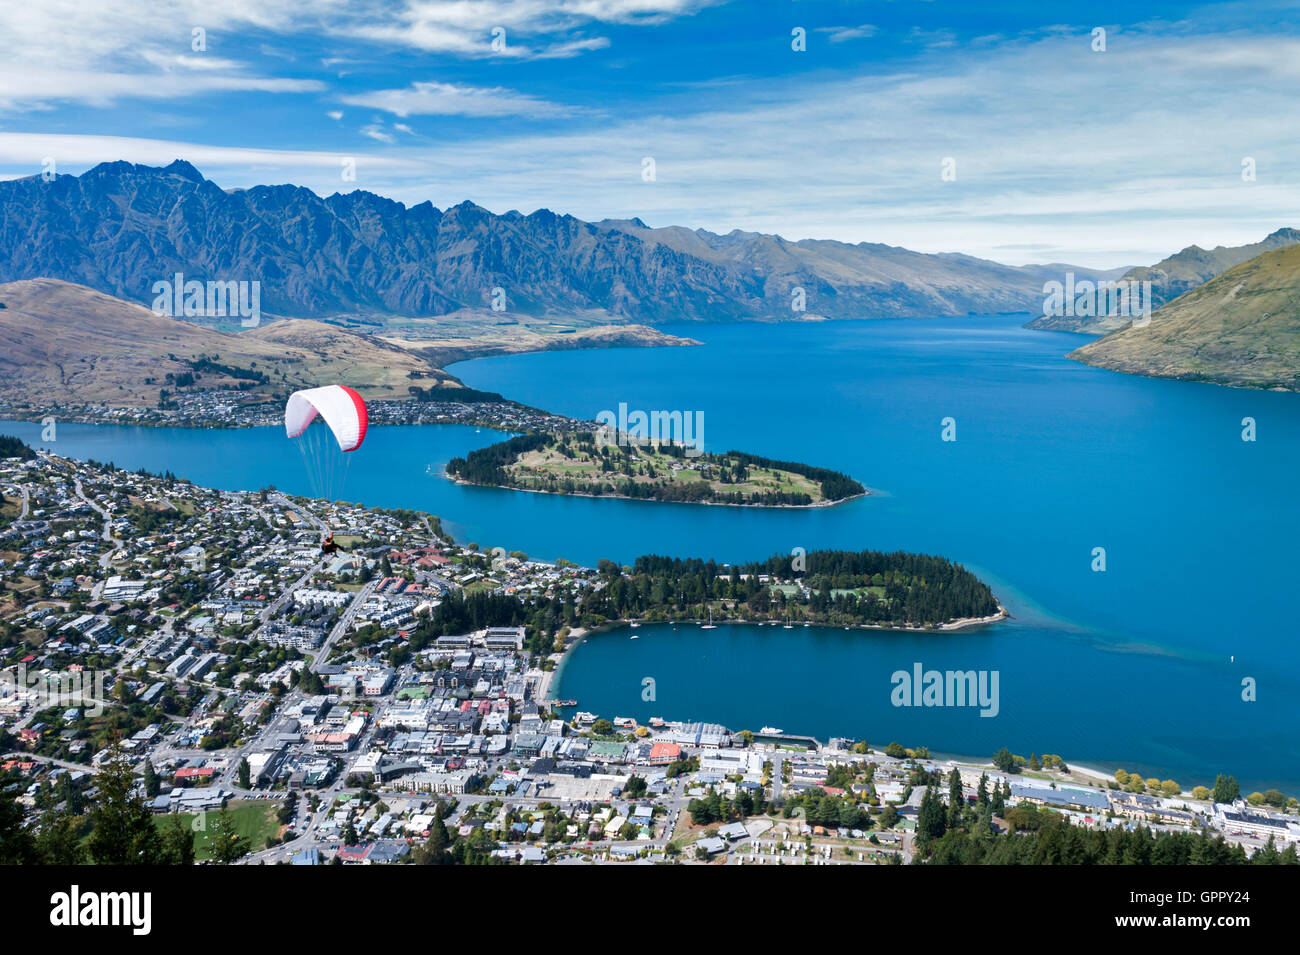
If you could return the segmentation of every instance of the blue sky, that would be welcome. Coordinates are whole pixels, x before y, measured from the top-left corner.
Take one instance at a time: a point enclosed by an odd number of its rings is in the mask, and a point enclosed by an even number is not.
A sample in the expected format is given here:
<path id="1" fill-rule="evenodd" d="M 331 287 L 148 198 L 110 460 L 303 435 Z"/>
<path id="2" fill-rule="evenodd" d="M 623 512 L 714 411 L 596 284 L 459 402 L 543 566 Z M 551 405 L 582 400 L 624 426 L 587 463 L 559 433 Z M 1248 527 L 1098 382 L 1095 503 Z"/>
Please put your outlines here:
<path id="1" fill-rule="evenodd" d="M 1189 244 L 1240 244 L 1299 221 L 1300 9 L 1295 1 L 1230 3 L 866 2 L 647 0 L 396 0 L 392 2 L 196 0 L 169 2 L 46 0 L 0 7 L 0 177 L 36 174 L 46 156 L 73 175 L 108 158 L 160 164 L 184 157 L 225 188 L 292 181 L 323 194 L 363 188 L 412 204 L 426 199 L 444 207 L 468 198 L 498 212 L 545 207 L 593 220 L 639 216 L 649 224 L 748 230 L 975 254 L 1007 262 L 1062 261 L 1104 266 L 1150 262 Z M 804 30 L 806 50 L 792 50 L 794 29 Z M 645 157 L 654 159 L 654 181 L 642 177 Z M 1250 157 L 1256 179 L 1243 181 L 1242 163 Z M 1096 28 L 1105 29 L 1105 51 L 1094 50 Z M 955 180 L 941 176 L 945 159 L 954 160 Z M 355 164 L 355 180 L 343 179 L 343 161 Z"/>

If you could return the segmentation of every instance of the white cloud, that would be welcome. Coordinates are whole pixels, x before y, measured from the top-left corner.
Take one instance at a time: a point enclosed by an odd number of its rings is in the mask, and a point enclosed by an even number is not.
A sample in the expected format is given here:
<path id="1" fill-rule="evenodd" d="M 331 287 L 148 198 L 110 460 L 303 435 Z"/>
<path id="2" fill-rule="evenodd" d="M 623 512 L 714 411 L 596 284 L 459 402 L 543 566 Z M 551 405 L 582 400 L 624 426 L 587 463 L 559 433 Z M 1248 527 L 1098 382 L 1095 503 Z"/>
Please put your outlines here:
<path id="1" fill-rule="evenodd" d="M 40 172 L 41 159 L 47 156 L 55 158 L 60 173 L 77 173 L 97 163 L 120 160 L 141 164 L 160 166 L 179 158 L 187 160 L 223 186 L 250 186 L 267 180 L 257 177 L 269 174 L 306 185 L 308 179 L 318 179 L 323 171 L 337 173 L 344 159 L 354 159 L 360 172 L 417 176 L 421 167 L 421 160 L 416 156 L 362 155 L 351 152 L 264 149 L 113 136 L 0 132 L 0 163 L 21 175 L 32 175 Z"/>
<path id="2" fill-rule="evenodd" d="M 514 58 L 571 57 L 609 45 L 606 37 L 583 35 L 584 28 L 602 24 L 654 24 L 694 12 L 714 0 L 408 0 L 361 5 L 342 0 L 296 0 L 291 4 L 266 4 L 237 0 L 170 0 L 165 4 L 140 0 L 41 0 L 0 4 L 0 111 L 40 109 L 68 101 L 102 105 L 126 98 L 173 99 L 218 91 L 304 92 L 322 89 L 320 83 L 262 77 L 244 63 L 216 55 L 224 39 L 250 35 L 291 39 L 297 35 L 368 40 L 411 49 L 473 57 L 492 55 L 491 29 L 506 29 L 507 44 L 499 55 Z M 207 50 L 192 50 L 192 29 L 205 30 Z M 293 56 L 264 42 L 263 55 Z M 191 73 L 207 75 L 205 83 L 182 77 Z"/>
<path id="3" fill-rule="evenodd" d="M 365 136 L 380 142 L 391 144 L 396 142 L 395 137 L 385 131 L 381 124 L 371 124 L 361 128 L 360 132 Z"/>
<path id="4" fill-rule="evenodd" d="M 403 118 L 413 115 L 458 115 L 482 117 L 516 115 L 535 117 L 552 117 L 568 115 L 573 111 L 567 107 L 503 88 L 484 88 L 448 83 L 429 81 L 414 83 L 406 89 L 383 90 L 341 97 L 344 103 L 382 110 Z"/>
<path id="5" fill-rule="evenodd" d="M 849 76 L 810 75 L 777 85 L 749 80 L 698 87 L 657 100 L 632 116 L 576 114 L 551 132 L 500 123 L 476 140 L 399 138 L 400 125 L 371 122 L 380 156 L 358 158 L 357 186 L 413 203 L 430 199 L 442 207 L 469 198 L 498 211 L 547 207 L 591 219 L 639 216 L 652 224 L 777 232 L 794 239 L 812 237 L 883 242 L 929 251 L 962 251 L 1013 262 L 1051 260 L 1110 266 L 1155 260 L 1192 242 L 1207 246 L 1254 241 L 1281 225 L 1300 225 L 1300 158 L 1294 147 L 1295 80 L 1300 73 L 1300 43 L 1289 38 L 1180 31 L 1165 25 L 1158 30 L 1112 30 L 1106 54 L 1092 53 L 1088 29 L 1061 29 L 1035 39 L 995 40 L 965 48 L 921 52 L 903 68 L 872 72 L 867 64 Z M 107 158 L 159 164 L 181 155 L 226 186 L 288 180 L 325 192 L 337 190 L 340 154 L 260 150 L 102 137 L 34 137 L 0 133 L 0 162 L 7 172 L 38 171 L 41 156 L 57 156 L 62 171 Z M 427 115 L 528 115 L 557 106 L 515 91 L 430 83 L 354 96 L 355 104 L 396 117 Z M 1259 180 L 1246 184 L 1239 176 L 1242 156 L 1256 159 Z M 943 182 L 939 166 L 945 156 L 957 160 L 957 181 Z M 641 181 L 641 158 L 656 158 L 656 182 Z M 178 69 L 175 82 L 200 82 L 204 77 Z"/>
<path id="6" fill-rule="evenodd" d="M 58 103 L 77 102 L 103 106 L 124 98 L 175 99 L 212 92 L 251 91 L 278 93 L 322 90 L 320 82 L 261 76 L 242 63 L 215 54 L 223 32 L 290 30 L 304 13 L 321 17 L 338 12 L 345 0 L 305 0 L 292 12 L 271 10 L 239 0 L 175 0 L 166 4 L 113 0 L 99 0 L 91 5 L 74 0 L 43 0 L 39 3 L 0 3 L 0 110 L 44 109 Z M 205 29 L 207 50 L 193 50 L 192 29 Z"/>
<path id="7" fill-rule="evenodd" d="M 877 33 L 877 29 L 874 25 L 865 24 L 857 26 L 838 26 L 817 28 L 817 32 L 828 34 L 828 39 L 831 44 L 872 37 Z"/>
<path id="8" fill-rule="evenodd" d="M 407 0 L 400 10 L 370 17 L 367 22 L 348 28 L 351 35 L 431 52 L 450 53 L 462 56 L 500 56 L 518 58 L 546 58 L 567 57 L 608 46 L 608 38 L 597 36 L 574 36 L 576 31 L 595 24 L 657 25 L 727 0 L 478 0 Z M 493 46 L 493 30 L 504 30 L 504 45 Z"/>

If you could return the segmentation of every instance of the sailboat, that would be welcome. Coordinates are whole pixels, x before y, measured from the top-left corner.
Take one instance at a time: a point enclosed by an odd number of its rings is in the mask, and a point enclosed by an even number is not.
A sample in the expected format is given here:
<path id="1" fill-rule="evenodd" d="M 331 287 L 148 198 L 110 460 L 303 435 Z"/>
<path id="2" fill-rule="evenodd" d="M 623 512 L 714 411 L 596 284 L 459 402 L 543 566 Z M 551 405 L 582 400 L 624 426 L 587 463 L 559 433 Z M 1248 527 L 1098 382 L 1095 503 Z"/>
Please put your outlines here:
<path id="1" fill-rule="evenodd" d="M 789 618 L 787 618 L 787 621 L 783 628 L 786 629 L 793 629 L 792 625 Z"/>
<path id="2" fill-rule="evenodd" d="M 712 614 L 710 608 L 709 615 L 709 623 L 706 625 L 702 625 L 702 629 L 715 629 L 716 627 L 713 623 Z"/>

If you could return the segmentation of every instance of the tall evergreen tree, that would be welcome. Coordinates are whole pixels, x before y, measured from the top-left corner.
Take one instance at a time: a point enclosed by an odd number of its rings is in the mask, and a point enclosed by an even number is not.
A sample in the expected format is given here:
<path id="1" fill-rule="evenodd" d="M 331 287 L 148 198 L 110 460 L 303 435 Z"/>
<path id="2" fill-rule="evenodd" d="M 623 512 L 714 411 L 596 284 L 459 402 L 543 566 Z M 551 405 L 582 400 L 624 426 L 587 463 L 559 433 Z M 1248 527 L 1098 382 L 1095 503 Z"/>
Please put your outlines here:
<path id="1" fill-rule="evenodd" d="M 949 801 L 947 825 L 949 829 L 960 828 L 965 801 L 960 772 L 955 766 L 949 776 Z"/>
<path id="2" fill-rule="evenodd" d="M 233 817 L 227 808 L 223 807 L 217 815 L 217 819 L 209 835 L 208 843 L 213 859 L 222 864 L 230 864 L 249 852 L 249 841 L 239 833 Z"/>
<path id="3" fill-rule="evenodd" d="M 36 842 L 41 862 L 47 865 L 82 865 L 85 861 L 86 853 L 82 844 L 76 816 L 68 812 L 52 812 L 45 815 Z"/>
<path id="4" fill-rule="evenodd" d="M 89 853 L 97 865 L 151 865 L 160 863 L 162 852 L 161 839 L 154 824 L 151 811 L 136 789 L 135 778 L 126 755 L 115 746 L 112 753 L 102 766 L 95 780 L 98 791 L 91 813 L 92 832 L 88 844 Z"/>
<path id="5" fill-rule="evenodd" d="M 31 832 L 24 826 L 24 809 L 17 801 L 18 783 L 16 778 L 0 772 L 0 865 L 30 864 L 38 860 L 36 844 Z"/>
<path id="6" fill-rule="evenodd" d="M 163 828 L 162 834 L 165 858 L 169 865 L 193 865 L 195 858 L 195 834 L 192 828 L 181 821 L 180 816 L 174 814 Z"/>
<path id="7" fill-rule="evenodd" d="M 1217 803 L 1230 803 L 1240 798 L 1240 787 L 1235 777 L 1220 774 L 1216 778 L 1212 793 L 1212 800 Z"/>
<path id="8" fill-rule="evenodd" d="M 936 792 L 934 786 L 927 786 L 922 798 L 918 814 L 917 829 L 918 840 L 927 843 L 932 840 L 942 837 L 946 829 L 946 818 L 943 805 Z"/>

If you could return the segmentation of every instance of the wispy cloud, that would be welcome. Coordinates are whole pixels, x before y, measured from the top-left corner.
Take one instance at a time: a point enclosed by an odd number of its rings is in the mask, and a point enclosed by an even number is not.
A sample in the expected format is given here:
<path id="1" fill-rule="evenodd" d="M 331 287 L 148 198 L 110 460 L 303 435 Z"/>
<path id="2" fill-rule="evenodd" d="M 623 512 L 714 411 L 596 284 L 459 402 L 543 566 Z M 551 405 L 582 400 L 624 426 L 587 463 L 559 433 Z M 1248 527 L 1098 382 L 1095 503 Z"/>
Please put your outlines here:
<path id="1" fill-rule="evenodd" d="M 864 24 L 857 26 L 836 26 L 816 28 L 817 32 L 827 34 L 829 42 L 838 43 L 872 37 L 877 33 L 877 29 L 874 25 Z"/>
<path id="2" fill-rule="evenodd" d="M 0 134 L 0 162 L 7 172 L 38 169 L 39 156 L 56 156 L 62 172 L 108 158 L 157 163 L 186 157 L 227 187 L 288 179 L 322 192 L 361 187 L 412 203 L 430 199 L 443 206 L 467 197 L 497 210 L 549 207 L 591 219 L 637 215 L 651 223 L 890 243 L 930 251 L 963 251 L 1011 261 L 1061 260 L 1101 266 L 1152 260 L 1193 242 L 1209 246 L 1257 239 L 1287 221 L 1300 205 L 1300 158 L 1294 150 L 1295 82 L 1300 76 L 1300 39 L 1245 32 L 1224 12 L 1207 28 L 1203 21 L 1110 28 L 1106 53 L 1092 52 L 1090 24 L 991 34 L 948 46 L 952 34 L 891 32 L 900 53 L 888 59 L 855 57 L 849 69 L 826 65 L 857 50 L 828 43 L 777 82 L 733 72 L 687 78 L 667 70 L 627 108 L 607 107 L 593 95 L 572 106 L 557 86 L 528 85 L 541 70 L 567 71 L 566 64 L 514 64 L 498 86 L 496 65 L 476 62 L 478 82 L 452 81 L 446 58 L 437 59 L 440 78 L 385 83 L 311 97 L 312 150 L 244 149 L 258 134 L 231 123 L 231 146 L 97 136 Z M 41 85 L 40 95 L 60 99 L 61 84 L 89 100 L 149 95 L 149 86 L 201 90 L 208 84 L 310 83 L 291 76 L 260 77 L 228 55 L 216 71 L 189 67 L 188 32 L 180 31 L 162 61 L 131 53 L 141 71 L 42 72 L 42 63 L 0 61 L 0 98 Z M 555 23 L 615 23 L 639 10 L 648 17 L 693 13 L 699 4 L 677 3 L 562 3 L 558 21 L 541 1 L 519 5 L 429 3 L 388 8 L 388 23 L 447 10 L 446 30 L 481 42 L 486 15 L 510 6 L 507 35 L 547 28 L 550 41 L 562 42 Z M 420 116 L 459 117 L 440 124 L 437 138 L 421 137 Z M 357 180 L 340 184 L 339 157 L 357 158 Z M 1257 180 L 1242 181 L 1243 158 L 1255 160 Z M 641 177 L 646 156 L 656 160 L 654 182 Z M 945 158 L 955 161 L 955 181 L 940 176 Z M 531 122 L 475 123 L 491 117 L 523 117 Z M 86 62 L 115 56 L 95 45 Z"/>
<path id="3" fill-rule="evenodd" d="M 400 9 L 373 16 L 349 29 L 349 35 L 421 50 L 470 57 L 495 56 L 518 59 L 571 57 L 609 45 L 608 38 L 597 35 L 583 36 L 574 34 L 604 25 L 658 25 L 726 0 L 478 0 L 407 0 Z"/>
<path id="4" fill-rule="evenodd" d="M 609 38 L 585 32 L 603 25 L 653 25 L 695 12 L 712 0 L 407 0 L 360 5 L 341 0 L 296 0 L 291 4 L 256 4 L 241 0 L 171 0 L 167 4 L 130 0 L 43 0 L 0 4 L 0 112 L 39 109 L 70 101 L 100 106 L 124 99 L 178 99 L 215 92 L 299 93 L 320 91 L 324 85 L 316 80 L 261 75 L 254 67 L 217 53 L 223 42 L 242 35 L 270 37 L 278 42 L 256 44 L 262 56 L 292 63 L 295 37 L 328 38 L 472 58 L 496 56 L 515 60 L 569 58 L 609 46 Z M 333 57 L 325 62 L 349 63 L 348 57 Z"/>
<path id="5" fill-rule="evenodd" d="M 381 90 L 341 97 L 344 103 L 382 110 L 403 118 L 414 115 L 456 115 L 482 117 L 518 115 L 536 117 L 555 117 L 569 115 L 575 111 L 571 108 L 504 88 L 483 88 L 451 83 L 427 81 L 414 83 L 405 89 Z"/>

